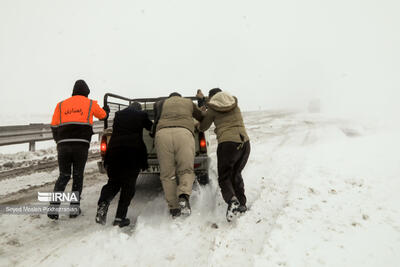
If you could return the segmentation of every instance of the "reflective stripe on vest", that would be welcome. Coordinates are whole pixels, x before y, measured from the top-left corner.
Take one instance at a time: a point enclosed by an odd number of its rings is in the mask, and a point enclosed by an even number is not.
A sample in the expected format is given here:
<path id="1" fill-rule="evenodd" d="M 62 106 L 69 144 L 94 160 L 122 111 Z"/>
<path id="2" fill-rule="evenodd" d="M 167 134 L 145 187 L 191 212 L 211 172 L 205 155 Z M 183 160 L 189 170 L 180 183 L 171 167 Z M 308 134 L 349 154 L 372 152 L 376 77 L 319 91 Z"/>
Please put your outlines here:
<path id="1" fill-rule="evenodd" d="M 63 101 L 61 101 L 59 105 L 60 121 L 60 125 L 61 124 L 62 118 L 61 105 Z"/>
<path id="2" fill-rule="evenodd" d="M 87 122 L 88 123 L 84 122 L 86 123 L 80 122 L 68 122 L 64 123 L 61 123 L 58 125 L 51 126 L 52 128 L 56 128 L 60 126 L 69 125 L 85 125 L 92 126 L 91 124 Z"/>
<path id="3" fill-rule="evenodd" d="M 90 100 L 89 111 L 88 110 L 87 123 L 91 124 L 90 123 L 90 117 L 92 106 L 92 100 Z"/>

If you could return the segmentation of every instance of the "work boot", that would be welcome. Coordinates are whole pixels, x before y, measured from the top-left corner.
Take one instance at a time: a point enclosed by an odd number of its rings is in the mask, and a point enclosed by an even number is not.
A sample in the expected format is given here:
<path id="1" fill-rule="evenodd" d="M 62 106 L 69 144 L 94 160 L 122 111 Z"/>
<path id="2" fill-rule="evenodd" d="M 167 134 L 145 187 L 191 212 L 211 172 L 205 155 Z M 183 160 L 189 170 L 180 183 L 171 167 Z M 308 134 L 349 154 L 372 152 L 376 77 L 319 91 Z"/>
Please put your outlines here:
<path id="1" fill-rule="evenodd" d="M 81 213 L 81 209 L 80 209 L 79 205 L 72 205 L 69 207 L 73 208 L 77 208 L 77 209 L 76 213 L 75 211 L 71 211 L 69 215 L 69 218 L 74 218 L 78 217 Z"/>
<path id="2" fill-rule="evenodd" d="M 177 209 L 170 209 L 169 211 L 173 219 L 174 219 L 180 216 L 181 215 L 181 211 L 178 207 Z"/>
<path id="3" fill-rule="evenodd" d="M 53 220 L 58 220 L 59 218 L 59 214 L 57 213 L 49 213 L 47 214 L 48 218 L 49 218 Z"/>
<path id="4" fill-rule="evenodd" d="M 47 214 L 48 218 L 52 219 L 53 220 L 57 220 L 59 219 L 59 215 L 58 211 L 54 210 L 49 210 Z M 49 209 L 58 208 L 59 206 L 51 204 L 50 203 Z"/>
<path id="5" fill-rule="evenodd" d="M 95 221 L 96 219 L 96 223 L 98 223 L 104 225 L 106 224 L 106 220 L 109 204 L 108 202 L 103 202 L 99 204 L 97 211 Z"/>
<path id="6" fill-rule="evenodd" d="M 248 209 L 246 205 L 239 204 L 241 205 L 238 207 L 238 211 L 240 214 L 244 214 Z"/>
<path id="7" fill-rule="evenodd" d="M 239 208 L 240 204 L 236 197 L 234 197 L 229 201 L 227 210 L 226 215 L 227 221 L 230 222 L 236 218 L 239 212 Z"/>
<path id="8" fill-rule="evenodd" d="M 191 209 L 189 201 L 189 195 L 185 194 L 181 194 L 179 197 L 179 203 L 181 214 L 181 215 L 188 216 L 191 214 Z"/>
<path id="9" fill-rule="evenodd" d="M 115 218 L 114 223 L 113 221 L 113 226 L 117 226 L 117 224 L 120 228 L 123 227 L 128 226 L 130 223 L 130 219 L 126 218 Z"/>

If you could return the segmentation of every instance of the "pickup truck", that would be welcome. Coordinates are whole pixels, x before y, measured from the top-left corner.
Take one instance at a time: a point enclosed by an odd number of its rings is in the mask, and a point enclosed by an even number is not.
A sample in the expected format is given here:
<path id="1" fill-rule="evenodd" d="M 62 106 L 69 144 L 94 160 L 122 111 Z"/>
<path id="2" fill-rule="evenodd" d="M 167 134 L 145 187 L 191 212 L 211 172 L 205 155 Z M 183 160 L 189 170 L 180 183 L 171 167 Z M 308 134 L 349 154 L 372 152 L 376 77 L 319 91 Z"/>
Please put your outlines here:
<path id="1" fill-rule="evenodd" d="M 148 113 L 150 119 L 154 122 L 154 113 L 153 109 L 154 103 L 168 97 L 150 98 L 140 98 L 132 99 L 110 93 L 106 93 L 104 96 L 104 106 L 108 105 L 110 107 L 110 111 L 108 119 L 104 121 L 104 129 L 102 133 L 100 133 L 100 141 L 101 139 L 100 148 L 101 159 L 97 164 L 101 173 L 105 173 L 106 171 L 104 167 L 104 157 L 107 150 L 108 144 L 112 134 L 112 124 L 116 112 L 125 108 L 131 103 L 135 101 L 140 103 L 142 106 L 142 110 Z M 208 184 L 209 180 L 208 170 L 210 158 L 208 156 L 207 152 L 209 132 L 200 132 L 195 129 L 195 155 L 194 166 L 195 174 L 199 183 L 203 185 Z M 141 175 L 159 175 L 160 169 L 154 144 L 154 139 L 149 136 L 149 132 L 145 128 L 143 131 L 143 137 L 148 153 L 148 163 L 149 167 L 146 171 L 141 171 Z M 193 101 L 197 101 L 195 97 L 186 97 Z"/>

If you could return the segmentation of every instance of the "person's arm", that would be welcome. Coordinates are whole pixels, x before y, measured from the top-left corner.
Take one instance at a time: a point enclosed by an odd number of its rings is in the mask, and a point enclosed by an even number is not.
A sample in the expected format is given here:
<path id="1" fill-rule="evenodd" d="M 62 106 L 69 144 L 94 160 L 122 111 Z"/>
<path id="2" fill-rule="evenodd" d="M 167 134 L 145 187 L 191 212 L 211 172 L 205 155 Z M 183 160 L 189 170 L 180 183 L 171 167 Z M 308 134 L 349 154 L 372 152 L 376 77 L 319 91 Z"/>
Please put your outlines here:
<path id="1" fill-rule="evenodd" d="M 149 134 L 153 139 L 155 136 L 157 125 L 161 115 L 162 109 L 164 102 L 164 100 L 160 100 L 162 101 L 155 102 L 153 107 L 154 113 L 154 122 L 152 126 L 152 128 Z"/>
<path id="2" fill-rule="evenodd" d="M 109 109 L 108 107 L 108 112 L 100 107 L 97 102 L 98 101 L 93 101 L 93 108 L 92 106 L 93 111 L 93 115 L 97 118 L 101 120 L 103 120 L 107 118 L 108 117 Z M 107 109 L 106 106 L 105 109 Z"/>
<path id="3" fill-rule="evenodd" d="M 198 107 L 200 108 L 205 107 L 206 103 L 206 99 L 204 95 L 201 90 L 202 89 L 198 89 L 196 95 L 196 97 L 198 101 Z"/>
<path id="4" fill-rule="evenodd" d="M 146 130 L 151 131 L 153 124 L 153 122 L 149 119 L 148 114 L 144 112 L 144 122 L 143 124 L 145 129 L 148 129 Z"/>
<path id="5" fill-rule="evenodd" d="M 60 103 L 58 103 L 54 111 L 51 123 L 51 126 L 54 126 L 59 124 L 60 122 L 61 124 L 60 119 L 60 106 L 59 108 Z"/>
<path id="6" fill-rule="evenodd" d="M 201 121 L 203 120 L 204 114 L 193 102 L 193 111 L 192 115 L 196 120 Z"/>
<path id="7" fill-rule="evenodd" d="M 200 131 L 205 131 L 210 128 L 210 127 L 214 120 L 214 116 L 212 111 L 208 110 L 205 114 L 205 115 L 203 119 L 198 125 L 199 132 Z"/>
<path id="8" fill-rule="evenodd" d="M 60 106 L 59 108 L 60 103 L 58 103 L 54 111 L 51 123 L 51 127 L 53 139 L 56 141 L 57 136 L 57 132 L 59 123 L 61 123 L 60 118 Z"/>

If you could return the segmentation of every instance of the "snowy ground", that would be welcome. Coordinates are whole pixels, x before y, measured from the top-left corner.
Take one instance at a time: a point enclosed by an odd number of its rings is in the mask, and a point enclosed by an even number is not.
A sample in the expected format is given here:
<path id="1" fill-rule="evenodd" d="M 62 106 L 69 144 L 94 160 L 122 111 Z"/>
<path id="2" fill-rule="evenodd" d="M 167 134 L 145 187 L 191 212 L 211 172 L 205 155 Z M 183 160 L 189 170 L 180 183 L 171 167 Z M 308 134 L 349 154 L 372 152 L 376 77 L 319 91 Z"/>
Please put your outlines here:
<path id="1" fill-rule="evenodd" d="M 246 114 L 245 118 L 251 140 L 252 150 L 248 164 L 243 173 L 250 210 L 235 223 L 227 223 L 225 217 L 226 204 L 222 200 L 217 184 L 215 155 L 216 143 L 212 142 L 211 184 L 205 187 L 195 186 L 191 200 L 193 213 L 189 218 L 173 220 L 169 217 L 159 181 L 155 178 L 142 177 L 128 214 L 136 222 L 136 226 L 123 230 L 110 226 L 117 207 L 114 200 L 105 227 L 95 224 L 94 218 L 99 192 L 107 177 L 95 171 L 95 163 L 88 163 L 82 206 L 84 215 L 72 220 L 62 216 L 58 222 L 49 221 L 46 216 L 0 215 L 0 266 L 9 266 L 220 266 L 400 266 L 400 197 L 398 193 L 400 186 L 400 147 L 399 132 L 372 128 L 353 122 L 331 119 L 321 115 L 283 112 L 254 112 Z M 38 173 L 33 176 L 39 182 L 56 179 L 56 173 Z M 24 198 L 21 203 L 32 203 L 36 201 L 34 193 L 30 199 Z M 0 181 L 0 194 L 5 190 Z"/>

